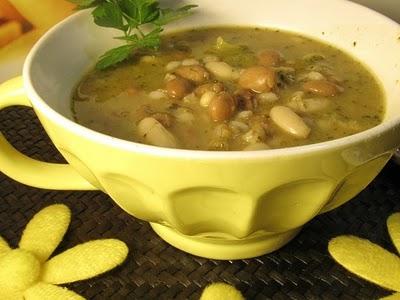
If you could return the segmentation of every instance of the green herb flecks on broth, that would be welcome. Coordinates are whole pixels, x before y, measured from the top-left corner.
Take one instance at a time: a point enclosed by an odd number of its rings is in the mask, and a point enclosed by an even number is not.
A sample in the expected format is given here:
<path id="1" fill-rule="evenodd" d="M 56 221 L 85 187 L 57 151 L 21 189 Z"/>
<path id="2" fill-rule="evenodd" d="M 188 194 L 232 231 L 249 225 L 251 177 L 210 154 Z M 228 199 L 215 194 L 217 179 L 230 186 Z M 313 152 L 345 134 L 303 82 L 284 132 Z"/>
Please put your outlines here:
<path id="1" fill-rule="evenodd" d="M 167 147 L 209 150 L 252 150 L 288 147 L 320 142 L 347 136 L 375 126 L 381 122 L 384 112 L 384 96 L 377 81 L 362 64 L 334 47 L 290 33 L 258 28 L 219 27 L 215 28 L 203 28 L 164 35 L 158 51 L 139 51 L 128 60 L 112 68 L 91 71 L 81 81 L 73 97 L 73 110 L 77 122 L 95 130 L 123 139 Z"/>

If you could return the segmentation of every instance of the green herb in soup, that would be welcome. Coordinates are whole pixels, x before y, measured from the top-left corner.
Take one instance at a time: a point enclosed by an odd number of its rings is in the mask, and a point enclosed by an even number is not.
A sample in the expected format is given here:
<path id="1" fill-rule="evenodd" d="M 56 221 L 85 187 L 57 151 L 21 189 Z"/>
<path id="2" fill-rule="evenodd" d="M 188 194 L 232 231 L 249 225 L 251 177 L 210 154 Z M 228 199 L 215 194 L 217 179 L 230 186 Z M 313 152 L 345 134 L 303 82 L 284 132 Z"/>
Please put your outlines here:
<path id="1" fill-rule="evenodd" d="M 94 8 L 92 14 L 95 24 L 102 27 L 109 27 L 121 31 L 123 35 L 114 38 L 124 41 L 124 45 L 109 50 L 101 56 L 96 65 L 97 69 L 105 69 L 127 59 L 131 56 L 133 51 L 146 48 L 153 49 L 157 49 L 160 45 L 160 34 L 163 30 L 162 26 L 190 15 L 193 8 L 197 7 L 197 5 L 186 5 L 176 9 L 166 8 L 159 8 L 159 1 L 151 0 L 68 0 L 77 5 L 78 9 Z"/>
<path id="2" fill-rule="evenodd" d="M 73 97 L 72 105 L 76 122 L 108 135 L 132 141 L 165 147 L 208 150 L 258 150 L 296 146 L 321 142 L 347 136 L 375 126 L 381 122 L 384 112 L 384 96 L 378 83 L 363 65 L 338 49 L 314 40 L 285 32 L 254 28 L 219 27 L 215 28 L 204 28 L 164 35 L 159 50 L 137 53 L 129 60 L 113 68 L 90 71 L 79 84 Z"/>

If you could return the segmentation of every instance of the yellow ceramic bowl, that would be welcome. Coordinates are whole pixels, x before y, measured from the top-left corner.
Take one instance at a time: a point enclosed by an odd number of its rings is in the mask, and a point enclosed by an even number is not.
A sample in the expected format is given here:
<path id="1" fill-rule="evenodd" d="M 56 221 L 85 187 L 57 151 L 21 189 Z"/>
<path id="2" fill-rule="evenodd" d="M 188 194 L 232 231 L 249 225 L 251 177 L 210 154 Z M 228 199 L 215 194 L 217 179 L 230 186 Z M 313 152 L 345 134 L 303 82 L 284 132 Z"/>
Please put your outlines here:
<path id="1" fill-rule="evenodd" d="M 0 87 L 0 108 L 19 104 L 33 107 L 50 138 L 69 164 L 65 165 L 50 164 L 31 159 L 19 153 L 0 134 L 0 167 L 4 173 L 25 184 L 49 189 L 99 189 L 111 196 L 117 204 L 133 216 L 148 221 L 157 233 L 170 244 L 195 255 L 220 259 L 236 259 L 257 256 L 277 249 L 294 237 L 305 223 L 318 214 L 334 208 L 349 200 L 362 190 L 379 172 L 400 144 L 400 26 L 379 14 L 356 4 L 341 0 L 320 1 L 312 0 L 253 0 L 249 1 L 211 0 L 196 0 L 200 7 L 194 16 L 175 24 L 170 30 L 196 26 L 230 24 L 279 28 L 307 35 L 335 45 L 361 60 L 374 72 L 381 82 L 387 97 L 387 112 L 383 123 L 377 127 L 349 137 L 318 144 L 284 149 L 247 152 L 229 152 L 195 151 L 160 148 L 121 140 L 93 131 L 74 122 L 70 108 L 70 94 L 82 76 L 104 50 L 111 47 L 113 31 L 95 27 L 88 12 L 78 13 L 51 29 L 34 47 L 26 61 L 22 78 L 11 80 Z"/>

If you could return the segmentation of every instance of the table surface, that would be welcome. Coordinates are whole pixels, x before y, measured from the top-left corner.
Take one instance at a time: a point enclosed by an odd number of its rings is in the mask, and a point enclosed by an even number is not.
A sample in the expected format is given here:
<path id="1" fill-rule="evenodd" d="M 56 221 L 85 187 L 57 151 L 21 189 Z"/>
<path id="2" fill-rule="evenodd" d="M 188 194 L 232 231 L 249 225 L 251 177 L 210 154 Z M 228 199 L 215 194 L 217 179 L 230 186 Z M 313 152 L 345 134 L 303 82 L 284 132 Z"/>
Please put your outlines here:
<path id="1" fill-rule="evenodd" d="M 64 240 L 55 253 L 59 253 L 79 243 L 98 238 L 117 238 L 124 241 L 129 247 L 130 253 L 125 263 L 116 269 L 98 278 L 69 285 L 71 289 L 90 299 L 198 299 L 203 288 L 211 282 L 222 281 L 232 284 L 241 290 L 247 299 L 376 299 L 390 293 L 352 275 L 332 260 L 327 251 L 328 240 L 338 235 L 351 234 L 366 238 L 394 252 L 386 228 L 386 218 L 394 212 L 400 211 L 400 187 L 398 183 L 400 167 L 391 162 L 369 186 L 350 202 L 331 212 L 319 216 L 312 220 L 294 240 L 278 251 L 258 258 L 234 261 L 224 261 L 210 260 L 193 256 L 176 249 L 163 241 L 153 232 L 148 224 L 131 217 L 114 204 L 108 196 L 100 192 L 75 192 L 42 190 L 25 186 L 8 178 L 0 172 L 0 234 L 15 247 L 19 240 L 22 230 L 33 214 L 52 203 L 63 203 L 69 206 L 72 211 L 72 222 Z M 0 129 L 15 147 L 30 156 L 52 162 L 60 162 L 62 159 L 50 142 L 31 109 L 15 107 L 0 111 Z"/>

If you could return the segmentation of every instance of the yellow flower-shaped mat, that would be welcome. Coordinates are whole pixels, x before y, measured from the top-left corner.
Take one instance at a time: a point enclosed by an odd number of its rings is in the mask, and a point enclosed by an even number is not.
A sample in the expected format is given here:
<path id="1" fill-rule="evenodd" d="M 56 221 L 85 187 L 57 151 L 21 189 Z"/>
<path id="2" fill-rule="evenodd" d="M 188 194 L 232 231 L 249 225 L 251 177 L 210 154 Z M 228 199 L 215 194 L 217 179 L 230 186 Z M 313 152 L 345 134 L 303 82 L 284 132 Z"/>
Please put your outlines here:
<path id="1" fill-rule="evenodd" d="M 389 290 L 395 291 L 396 293 L 383 299 L 400 299 L 400 257 L 367 240 L 352 236 L 340 236 L 330 240 L 328 249 L 333 258 L 340 264 L 351 272 L 362 278 Z M 400 254 L 400 213 L 395 213 L 388 218 L 387 223 L 388 231 L 394 245 Z"/>
<path id="2" fill-rule="evenodd" d="M 23 233 L 17 249 L 11 249 L 6 241 L 0 235 L 0 300 L 80 300 L 84 298 L 76 293 L 58 285 L 88 279 L 108 271 L 122 263 L 128 255 L 128 249 L 124 242 L 114 239 L 106 239 L 90 241 L 76 246 L 48 259 L 62 240 L 70 224 L 71 214 L 67 206 L 56 204 L 47 207 L 38 212 L 27 225 Z M 242 294 L 232 286 L 225 283 L 214 283 L 205 288 L 200 300 L 244 300 Z"/>
<path id="3" fill-rule="evenodd" d="M 108 271 L 122 263 L 128 255 L 128 249 L 124 242 L 114 239 L 106 239 L 90 241 L 76 246 L 49 259 L 51 255 L 63 238 L 69 225 L 71 217 L 70 210 L 65 205 L 57 204 L 45 208 L 38 212 L 27 225 L 23 233 L 17 249 L 11 249 L 4 239 L 0 236 L 0 300 L 72 300 L 84 298 L 74 292 L 55 284 L 63 284 L 88 279 Z"/>

